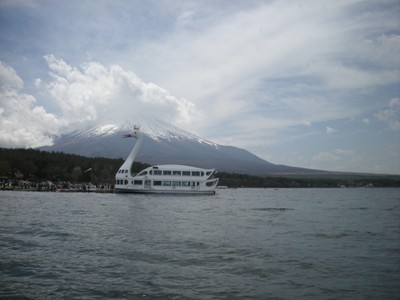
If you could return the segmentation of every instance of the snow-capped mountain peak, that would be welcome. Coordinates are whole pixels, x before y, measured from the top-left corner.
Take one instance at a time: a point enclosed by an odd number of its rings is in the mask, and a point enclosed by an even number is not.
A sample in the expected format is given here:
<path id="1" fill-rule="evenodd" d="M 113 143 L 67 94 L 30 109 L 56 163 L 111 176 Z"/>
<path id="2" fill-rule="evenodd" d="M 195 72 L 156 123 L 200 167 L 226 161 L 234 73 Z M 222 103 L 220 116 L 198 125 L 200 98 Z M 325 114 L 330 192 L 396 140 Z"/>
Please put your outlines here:
<path id="1" fill-rule="evenodd" d="M 106 123 L 92 127 L 92 128 L 79 132 L 75 132 L 75 135 L 86 137 L 105 136 L 119 133 L 128 133 L 133 130 L 134 126 L 139 126 L 141 131 L 147 136 L 155 141 L 166 140 L 170 142 L 173 141 L 186 140 L 195 141 L 201 144 L 206 144 L 218 149 L 218 144 L 212 142 L 181 129 L 166 121 L 158 119 L 149 119 L 143 120 L 143 119 L 136 122 L 124 122 L 120 124 Z"/>
<path id="2" fill-rule="evenodd" d="M 202 138 L 198 136 L 181 129 L 168 122 L 159 119 L 155 119 L 151 121 L 147 121 L 141 129 L 146 135 L 155 140 L 165 139 L 169 141 L 174 140 L 181 140 L 185 139 L 193 141 L 197 141 L 198 143 L 205 144 L 218 148 L 217 144 Z"/>
<path id="3" fill-rule="evenodd" d="M 96 128 L 95 129 L 93 132 L 94 135 L 108 135 L 115 134 L 117 131 L 118 133 L 119 128 L 117 125 L 111 124 L 105 124 L 107 125 L 100 126 Z"/>

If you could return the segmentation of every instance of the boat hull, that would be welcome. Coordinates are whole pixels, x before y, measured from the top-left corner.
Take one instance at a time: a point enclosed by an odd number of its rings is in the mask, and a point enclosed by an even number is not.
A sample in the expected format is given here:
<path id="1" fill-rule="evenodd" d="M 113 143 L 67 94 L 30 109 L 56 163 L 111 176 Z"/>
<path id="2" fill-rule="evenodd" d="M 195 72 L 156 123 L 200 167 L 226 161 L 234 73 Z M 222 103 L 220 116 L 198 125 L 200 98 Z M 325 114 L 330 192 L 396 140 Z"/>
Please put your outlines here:
<path id="1" fill-rule="evenodd" d="M 145 194 L 161 194 L 180 195 L 213 195 L 215 194 L 215 190 L 160 190 L 133 189 L 115 188 L 113 193 L 124 193 Z"/>

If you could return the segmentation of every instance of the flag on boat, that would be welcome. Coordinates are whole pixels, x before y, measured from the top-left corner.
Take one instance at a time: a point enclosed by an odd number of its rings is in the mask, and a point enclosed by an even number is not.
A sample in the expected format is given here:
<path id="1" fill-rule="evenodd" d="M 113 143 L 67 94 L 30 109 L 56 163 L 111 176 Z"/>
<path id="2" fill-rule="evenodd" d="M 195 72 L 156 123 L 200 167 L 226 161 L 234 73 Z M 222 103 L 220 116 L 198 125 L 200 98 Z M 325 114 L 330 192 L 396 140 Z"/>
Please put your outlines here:
<path id="1" fill-rule="evenodd" d="M 124 137 L 122 138 L 127 138 L 134 137 L 130 134 L 126 134 L 122 136 Z"/>

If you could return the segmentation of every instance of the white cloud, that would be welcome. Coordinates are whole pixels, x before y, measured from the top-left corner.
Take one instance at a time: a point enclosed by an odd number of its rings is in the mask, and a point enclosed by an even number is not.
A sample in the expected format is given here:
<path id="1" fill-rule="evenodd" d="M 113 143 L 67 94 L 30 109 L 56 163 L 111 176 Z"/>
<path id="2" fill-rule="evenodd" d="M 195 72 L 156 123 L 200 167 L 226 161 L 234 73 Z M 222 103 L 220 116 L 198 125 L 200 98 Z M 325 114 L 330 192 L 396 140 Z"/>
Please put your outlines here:
<path id="1" fill-rule="evenodd" d="M 50 69 L 52 80 L 46 84 L 41 84 L 41 79 L 36 79 L 36 86 L 42 89 L 40 94 L 47 94 L 49 98 L 58 107 L 59 115 L 49 114 L 43 107 L 36 105 L 36 99 L 31 95 L 22 93 L 23 82 L 12 68 L 4 64 L 0 64 L 1 88 L 1 114 L 0 145 L 10 147 L 25 146 L 34 147 L 51 144 L 54 135 L 80 129 L 107 121 L 118 124 L 126 122 L 134 122 L 142 116 L 152 116 L 169 121 L 178 125 L 190 123 L 195 117 L 195 108 L 192 103 L 184 99 L 177 99 L 166 90 L 152 83 L 146 83 L 140 80 L 133 72 L 127 71 L 116 65 L 107 68 L 99 63 L 91 62 L 82 65 L 78 68 L 71 66 L 61 59 L 57 58 L 53 55 L 46 55 L 45 59 Z"/>
<path id="2" fill-rule="evenodd" d="M 23 83 L 22 79 L 18 76 L 14 69 L 0 61 L 0 87 L 1 91 L 16 89 L 19 89 L 23 87 Z"/>
<path id="3" fill-rule="evenodd" d="M 183 29 L 192 23 L 192 18 L 194 14 L 194 12 L 192 11 L 186 10 L 188 11 L 185 11 L 181 14 L 178 17 L 176 21 L 176 26 Z"/>
<path id="4" fill-rule="evenodd" d="M 398 48 L 399 36 L 383 33 L 398 25 L 396 18 L 388 17 L 386 11 L 375 10 L 374 14 L 369 14 L 361 1 L 339 1 L 327 3 L 303 2 L 295 6 L 289 1 L 260 2 L 257 6 L 238 10 L 226 15 L 211 12 L 204 19 L 210 20 L 199 29 L 191 24 L 198 22 L 203 8 L 179 11 L 176 16 L 178 26 L 165 35 L 162 40 L 151 41 L 143 44 L 130 59 L 146 77 L 151 77 L 174 94 L 188 98 L 196 104 L 200 119 L 191 129 L 203 134 L 220 127 L 222 123 L 228 124 L 233 118 L 238 123 L 250 124 L 253 119 L 257 125 L 250 128 L 263 132 L 291 126 L 303 126 L 305 119 L 311 124 L 354 116 L 367 111 L 370 106 L 368 97 L 361 97 L 357 94 L 396 83 L 399 77 L 397 56 L 393 47 Z M 263 103 L 266 96 L 272 101 L 268 104 Z M 271 122 L 272 119 L 283 119 L 283 121 Z M 237 140 L 247 138 L 242 135 Z"/>
<path id="5" fill-rule="evenodd" d="M 398 98 L 392 98 L 389 102 L 388 108 L 382 110 L 375 114 L 376 119 L 380 122 L 386 123 L 391 130 L 400 130 L 400 99 Z"/>
<path id="6" fill-rule="evenodd" d="M 338 131 L 337 130 L 331 127 L 327 126 L 326 129 L 326 134 L 328 134 L 329 135 L 334 133 Z"/>
<path id="7" fill-rule="evenodd" d="M 315 69 L 309 71 L 314 72 L 316 76 L 322 76 L 326 83 L 328 88 L 333 89 L 339 89 L 352 90 L 366 88 L 373 86 L 383 86 L 388 84 L 392 84 L 397 82 L 400 75 L 398 70 L 380 70 L 378 76 L 369 70 L 360 67 L 346 66 L 340 63 L 327 63 L 319 62 Z"/>
<path id="8" fill-rule="evenodd" d="M 0 147 L 35 147 L 43 145 L 49 145 L 53 142 L 51 136 L 57 132 L 61 123 L 54 115 L 47 112 L 43 107 L 36 105 L 36 100 L 33 96 L 20 92 L 23 85 L 22 80 L 12 68 L 0 62 L 1 85 L 0 94 Z"/>
<path id="9" fill-rule="evenodd" d="M 108 68 L 96 62 L 83 63 L 79 69 L 69 65 L 64 61 L 48 54 L 45 58 L 49 65 L 54 80 L 46 86 L 50 94 L 60 107 L 69 129 L 95 124 L 105 119 L 117 122 L 125 120 L 131 121 L 137 115 L 153 115 L 179 125 L 187 123 L 195 117 L 195 109 L 192 103 L 184 99 L 179 99 L 171 95 L 168 91 L 153 83 L 145 83 L 131 71 L 127 71 L 118 65 L 113 65 Z"/>
<path id="10" fill-rule="evenodd" d="M 196 99 L 225 92 L 240 85 L 247 85 L 249 80 L 253 86 L 264 76 L 278 76 L 287 71 L 287 67 L 296 68 L 312 57 L 315 52 L 325 48 L 324 43 L 319 43 L 319 47 L 309 47 L 316 39 L 323 38 L 322 32 L 310 17 L 320 10 L 320 6 L 307 6 L 304 10 L 284 2 L 262 5 L 254 9 L 243 10 L 210 23 L 208 27 L 203 28 L 200 32 L 176 31 L 163 43 L 148 43 L 135 55 L 157 70 L 161 80 L 166 82 L 173 91 L 182 91 L 180 86 L 183 82 L 187 92 Z M 174 76 L 169 76 L 171 68 L 174 70 Z M 302 59 L 297 59 L 300 54 Z"/>

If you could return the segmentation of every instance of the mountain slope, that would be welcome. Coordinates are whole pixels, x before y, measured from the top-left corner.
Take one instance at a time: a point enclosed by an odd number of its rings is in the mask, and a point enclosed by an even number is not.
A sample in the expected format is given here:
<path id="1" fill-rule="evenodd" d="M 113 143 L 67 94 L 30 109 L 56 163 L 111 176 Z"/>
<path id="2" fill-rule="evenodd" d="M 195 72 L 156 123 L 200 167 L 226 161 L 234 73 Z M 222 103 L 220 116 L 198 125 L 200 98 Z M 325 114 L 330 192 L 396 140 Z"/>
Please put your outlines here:
<path id="1" fill-rule="evenodd" d="M 160 121 L 154 121 L 143 126 L 144 140 L 137 159 L 138 161 L 150 164 L 178 164 L 189 165 L 207 168 L 215 168 L 220 171 L 257 175 L 283 174 L 316 173 L 312 170 L 272 164 L 258 157 L 246 150 L 231 146 L 224 146 L 216 144 L 184 131 L 168 123 Z M 125 139 L 121 137 L 129 131 L 128 126 L 104 125 L 79 132 L 64 135 L 56 139 L 53 146 L 41 147 L 44 151 L 59 151 L 67 153 L 83 155 L 91 157 L 99 156 L 113 158 L 126 158 L 136 142 L 132 139 Z"/>

